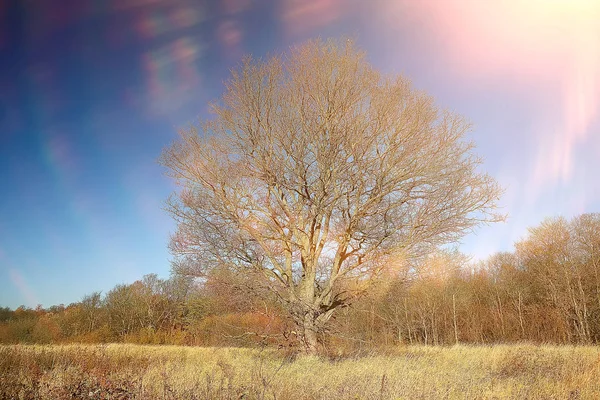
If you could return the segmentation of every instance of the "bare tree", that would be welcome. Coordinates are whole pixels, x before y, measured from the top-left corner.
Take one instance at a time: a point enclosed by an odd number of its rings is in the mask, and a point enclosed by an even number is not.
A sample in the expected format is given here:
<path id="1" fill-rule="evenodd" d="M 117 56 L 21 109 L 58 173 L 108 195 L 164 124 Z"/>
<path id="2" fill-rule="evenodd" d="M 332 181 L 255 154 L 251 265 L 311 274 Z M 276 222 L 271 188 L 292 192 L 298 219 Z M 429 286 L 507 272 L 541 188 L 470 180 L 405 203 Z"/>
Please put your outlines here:
<path id="1" fill-rule="evenodd" d="M 405 259 L 430 247 L 455 241 L 477 225 L 502 219 L 495 211 L 501 189 L 491 177 L 476 170 L 482 161 L 472 153 L 473 144 L 463 138 L 470 125 L 459 115 L 438 109 L 430 96 L 414 89 L 404 77 L 385 77 L 375 70 L 350 41 L 316 41 L 292 49 L 288 55 L 263 61 L 246 58 L 227 83 L 221 103 L 213 105 L 214 119 L 180 132 L 182 138 L 164 151 L 160 161 L 183 189 L 169 201 L 169 210 L 179 225 L 171 244 L 177 272 L 202 276 L 214 268 L 225 268 L 244 275 L 255 291 L 275 294 L 298 326 L 298 334 L 308 352 L 316 352 L 318 335 L 337 308 L 348 305 L 385 271 L 403 267 Z"/>

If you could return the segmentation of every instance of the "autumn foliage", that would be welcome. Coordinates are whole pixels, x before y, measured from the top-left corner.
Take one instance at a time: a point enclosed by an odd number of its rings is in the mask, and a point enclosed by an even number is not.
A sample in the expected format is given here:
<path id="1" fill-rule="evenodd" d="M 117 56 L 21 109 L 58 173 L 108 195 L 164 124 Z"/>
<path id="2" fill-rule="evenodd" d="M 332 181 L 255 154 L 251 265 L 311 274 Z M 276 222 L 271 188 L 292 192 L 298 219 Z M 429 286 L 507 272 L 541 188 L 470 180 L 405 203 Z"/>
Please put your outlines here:
<path id="1" fill-rule="evenodd" d="M 400 344 L 445 345 L 459 343 L 476 343 L 480 344 L 525 342 L 563 344 L 600 343 L 600 214 L 585 214 L 572 219 L 552 218 L 531 229 L 528 236 L 516 243 L 514 252 L 496 254 L 484 261 L 474 262 L 456 251 L 440 251 L 425 257 L 408 270 L 380 281 L 372 292 L 362 297 L 352 307 L 342 308 L 329 329 L 319 337 L 321 350 L 333 353 Z M 226 285 L 218 275 L 202 282 L 176 275 L 165 280 L 150 274 L 134 284 L 116 286 L 104 295 L 94 293 L 73 304 L 34 309 L 20 307 L 15 310 L 0 308 L 0 343 L 93 343 L 116 342 L 216 346 L 268 346 L 293 348 L 298 345 L 294 325 L 278 307 L 278 303 L 244 290 L 243 281 L 237 286 Z"/>

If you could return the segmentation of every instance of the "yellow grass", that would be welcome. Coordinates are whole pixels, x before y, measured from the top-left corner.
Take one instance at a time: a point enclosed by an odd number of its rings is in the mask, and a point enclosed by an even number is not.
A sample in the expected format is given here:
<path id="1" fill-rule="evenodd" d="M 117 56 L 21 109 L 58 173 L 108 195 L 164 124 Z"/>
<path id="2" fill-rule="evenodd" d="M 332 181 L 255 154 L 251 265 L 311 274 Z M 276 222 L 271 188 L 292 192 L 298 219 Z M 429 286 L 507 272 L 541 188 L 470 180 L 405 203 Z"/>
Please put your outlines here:
<path id="1" fill-rule="evenodd" d="M 26 346 L 0 346 L 0 399 L 60 399 L 64 398 L 109 399 L 596 399 L 600 398 L 600 347 L 564 347 L 521 345 L 434 347 L 404 347 L 391 349 L 385 353 L 337 360 L 299 355 L 293 360 L 274 350 L 227 348 L 206 348 L 113 344 L 102 345 Z"/>

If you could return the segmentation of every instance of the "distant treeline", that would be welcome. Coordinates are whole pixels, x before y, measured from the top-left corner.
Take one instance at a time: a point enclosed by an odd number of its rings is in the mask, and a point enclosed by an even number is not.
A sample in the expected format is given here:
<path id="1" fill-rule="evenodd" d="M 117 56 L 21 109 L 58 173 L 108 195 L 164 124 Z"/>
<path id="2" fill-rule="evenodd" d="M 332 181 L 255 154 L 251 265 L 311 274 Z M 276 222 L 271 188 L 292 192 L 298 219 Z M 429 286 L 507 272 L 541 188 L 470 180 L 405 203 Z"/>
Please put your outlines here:
<path id="1" fill-rule="evenodd" d="M 522 341 L 559 344 L 600 342 L 600 214 L 584 214 L 569 221 L 563 218 L 552 218 L 529 230 L 529 236 L 516 244 L 514 253 L 499 253 L 482 262 L 473 263 L 457 252 L 443 251 L 430 255 L 400 275 L 390 277 L 337 314 L 331 329 L 320 338 L 326 346 L 370 346 L 412 343 L 444 345 L 458 343 L 505 343 Z M 200 279 L 176 275 L 164 280 L 150 274 L 130 285 L 118 285 L 104 295 L 94 293 L 73 304 L 33 309 L 20 307 L 15 310 L 0 307 L 0 343 L 127 342 L 152 344 L 223 345 L 254 345 L 265 344 L 286 346 L 294 343 L 294 326 L 279 309 L 275 300 L 244 289 L 243 278 L 237 277 L 236 285 L 226 285 L 233 279 L 224 272 Z"/>

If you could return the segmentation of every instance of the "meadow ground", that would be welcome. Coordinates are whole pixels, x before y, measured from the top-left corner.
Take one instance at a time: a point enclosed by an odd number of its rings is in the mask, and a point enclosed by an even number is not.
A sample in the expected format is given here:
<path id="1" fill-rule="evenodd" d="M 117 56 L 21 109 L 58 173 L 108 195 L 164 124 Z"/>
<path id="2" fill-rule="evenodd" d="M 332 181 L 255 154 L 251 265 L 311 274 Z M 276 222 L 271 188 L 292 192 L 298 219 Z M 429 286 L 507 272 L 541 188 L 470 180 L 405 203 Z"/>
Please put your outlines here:
<path id="1" fill-rule="evenodd" d="M 112 344 L 108 345 L 66 345 L 34 346 L 22 345 L 0 346 L 0 399 L 403 399 L 600 399 L 600 347 L 512 345 L 436 347 L 400 347 L 372 354 L 338 359 L 303 356 L 291 358 L 273 349 L 213 348 Z"/>

